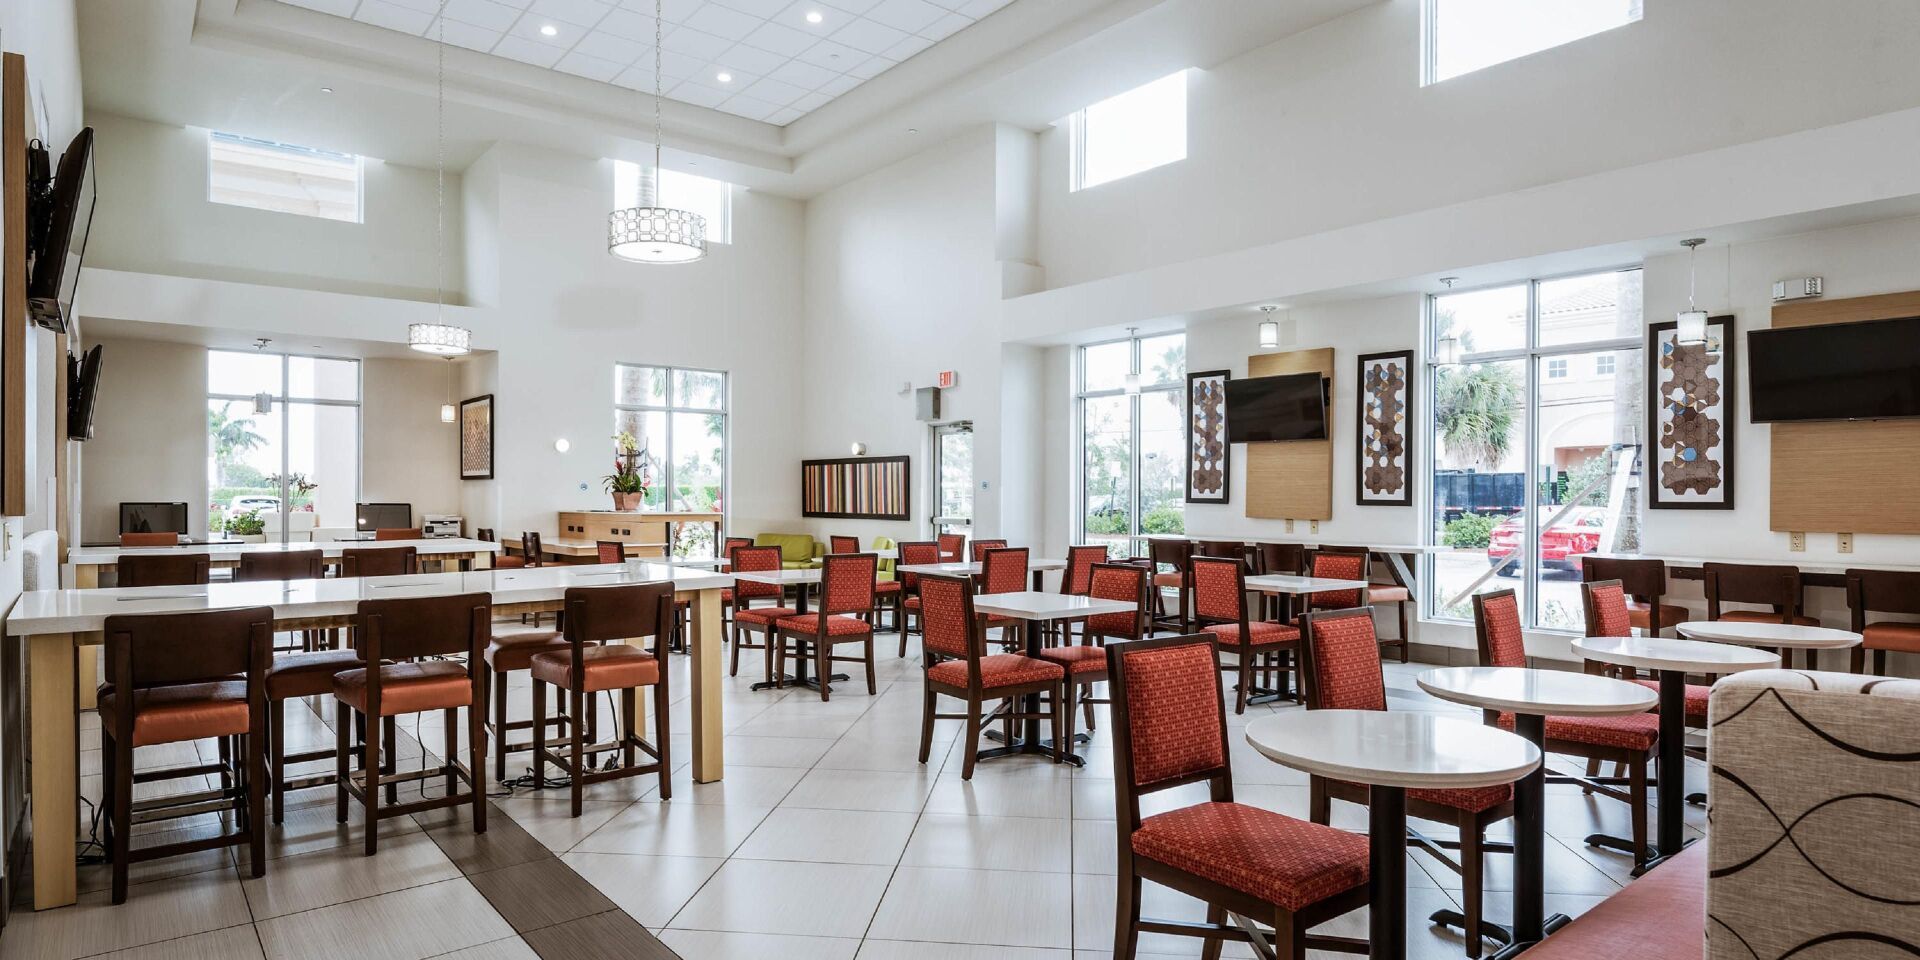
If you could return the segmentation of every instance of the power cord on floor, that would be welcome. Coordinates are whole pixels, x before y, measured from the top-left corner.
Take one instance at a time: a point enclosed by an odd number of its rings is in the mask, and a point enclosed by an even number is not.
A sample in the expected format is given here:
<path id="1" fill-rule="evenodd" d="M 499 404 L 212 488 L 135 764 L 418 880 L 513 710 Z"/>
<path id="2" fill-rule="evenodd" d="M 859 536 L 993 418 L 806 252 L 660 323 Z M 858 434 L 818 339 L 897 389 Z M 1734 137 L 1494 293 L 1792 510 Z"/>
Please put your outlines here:
<path id="1" fill-rule="evenodd" d="M 520 790 L 571 789 L 572 777 L 556 777 L 536 778 L 533 766 L 529 765 L 522 776 L 500 782 L 507 789 L 487 794 L 490 799 L 501 799 L 516 796 Z M 611 750 L 598 769 L 609 772 L 617 767 L 618 756 Z M 620 743 L 623 739 L 620 722 L 619 709 L 614 709 L 612 719 L 615 736 L 614 743 Z"/>

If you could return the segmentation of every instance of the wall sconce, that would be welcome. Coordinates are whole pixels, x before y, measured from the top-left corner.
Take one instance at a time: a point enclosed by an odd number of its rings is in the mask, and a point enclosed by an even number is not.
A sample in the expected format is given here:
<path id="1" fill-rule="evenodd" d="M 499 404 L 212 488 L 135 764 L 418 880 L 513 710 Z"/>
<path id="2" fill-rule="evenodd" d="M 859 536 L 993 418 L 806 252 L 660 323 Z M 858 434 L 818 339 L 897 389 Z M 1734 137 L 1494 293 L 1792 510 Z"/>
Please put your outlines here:
<path id="1" fill-rule="evenodd" d="M 1264 319 L 1258 324 L 1259 338 L 1259 346 L 1263 349 L 1277 349 L 1280 345 L 1280 325 L 1273 315 L 1278 308 L 1274 305 L 1263 305 L 1259 308 L 1262 312 Z"/>
<path id="2" fill-rule="evenodd" d="M 866 456 L 867 447 L 864 443 L 856 441 L 851 444 L 850 450 L 853 456 L 858 457 Z"/>
<path id="3" fill-rule="evenodd" d="M 570 442 L 565 437 L 554 440 L 553 448 L 557 453 L 566 454 L 570 449 Z"/>

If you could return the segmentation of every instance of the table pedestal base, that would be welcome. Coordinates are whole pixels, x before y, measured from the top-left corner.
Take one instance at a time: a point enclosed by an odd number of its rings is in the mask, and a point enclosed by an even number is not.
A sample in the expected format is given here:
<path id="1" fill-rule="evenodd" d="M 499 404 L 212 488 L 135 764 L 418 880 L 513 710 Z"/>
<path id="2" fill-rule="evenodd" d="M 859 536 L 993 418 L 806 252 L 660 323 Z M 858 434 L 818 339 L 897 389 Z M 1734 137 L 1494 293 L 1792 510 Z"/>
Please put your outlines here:
<path id="1" fill-rule="evenodd" d="M 1502 949 L 1491 955 L 1491 960 L 1511 960 L 1537 945 L 1539 941 L 1517 941 L 1510 943 Z M 1562 914 L 1554 914 L 1544 920 L 1543 935 L 1550 935 L 1570 922 L 1570 918 Z"/>
<path id="2" fill-rule="evenodd" d="M 1511 929 L 1503 925 L 1483 919 L 1480 924 L 1480 937 L 1501 945 L 1512 944 L 1514 939 Z M 1443 909 L 1434 912 L 1429 919 L 1433 924 L 1462 930 L 1464 936 L 1466 931 L 1466 918 L 1462 912 L 1450 909 Z"/>
<path id="3" fill-rule="evenodd" d="M 1039 741 L 1018 738 L 1004 746 L 981 749 L 976 754 L 976 761 L 983 761 L 1024 754 L 1029 754 L 1053 759 L 1054 750 L 1051 741 Z M 1058 762 L 1078 767 L 1085 767 L 1085 758 L 1070 751 L 1063 754 Z"/>
<path id="4" fill-rule="evenodd" d="M 1406 868 L 1405 844 L 1406 830 L 1405 792 L 1401 789 L 1372 786 L 1369 798 L 1370 881 L 1369 940 L 1372 957 L 1384 960 L 1402 960 L 1406 954 L 1405 934 Z"/>
<path id="5" fill-rule="evenodd" d="M 750 689 L 754 691 L 790 686 L 803 687 L 817 690 L 820 686 L 820 681 L 817 677 L 801 675 L 783 675 L 770 681 L 763 681 L 752 684 Z M 850 676 L 843 673 L 836 673 L 829 676 L 829 682 L 841 682 L 850 680 Z"/>

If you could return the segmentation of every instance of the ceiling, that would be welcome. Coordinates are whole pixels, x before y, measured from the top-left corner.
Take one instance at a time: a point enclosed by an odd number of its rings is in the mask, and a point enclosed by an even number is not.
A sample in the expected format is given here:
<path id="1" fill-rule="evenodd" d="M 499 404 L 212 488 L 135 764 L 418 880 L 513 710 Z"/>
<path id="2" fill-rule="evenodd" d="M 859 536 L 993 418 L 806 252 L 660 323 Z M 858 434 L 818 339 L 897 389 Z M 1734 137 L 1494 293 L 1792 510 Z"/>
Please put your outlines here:
<path id="1" fill-rule="evenodd" d="M 783 127 L 1010 3 L 1003 0 L 661 0 L 659 66 L 665 95 L 681 102 Z M 431 40 L 438 39 L 475 51 L 641 91 L 655 89 L 655 0 L 276 0 L 283 3 Z"/>

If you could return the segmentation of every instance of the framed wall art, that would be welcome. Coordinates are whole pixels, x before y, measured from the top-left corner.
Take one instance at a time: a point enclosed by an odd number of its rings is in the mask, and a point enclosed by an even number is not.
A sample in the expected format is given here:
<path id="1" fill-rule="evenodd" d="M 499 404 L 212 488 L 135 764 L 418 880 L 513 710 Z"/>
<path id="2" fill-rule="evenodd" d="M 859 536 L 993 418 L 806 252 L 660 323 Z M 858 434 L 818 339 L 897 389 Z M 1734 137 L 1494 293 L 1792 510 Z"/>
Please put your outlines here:
<path id="1" fill-rule="evenodd" d="M 1733 481 L 1733 429 L 1730 420 L 1734 410 L 1735 358 L 1734 316 L 1709 317 L 1706 344 L 1680 344 L 1676 335 L 1676 320 L 1649 324 L 1647 350 L 1647 400 L 1649 459 L 1653 467 L 1647 495 L 1649 508 L 1733 510 L 1735 503 Z"/>
<path id="2" fill-rule="evenodd" d="M 1226 504 L 1230 498 L 1231 446 L 1227 440 L 1226 425 L 1225 388 L 1231 371 L 1220 370 L 1187 374 L 1187 389 L 1185 501 L 1191 503 Z"/>
<path id="3" fill-rule="evenodd" d="M 493 395 L 485 395 L 462 401 L 459 406 L 460 443 L 459 447 L 460 475 L 463 480 L 485 480 L 494 478 L 494 456 Z"/>
<path id="4" fill-rule="evenodd" d="M 910 520 L 910 458 L 906 456 L 806 460 L 802 462 L 803 517 L 893 520 Z"/>
<path id="5" fill-rule="evenodd" d="M 1359 356 L 1357 438 L 1356 501 L 1359 505 L 1407 506 L 1413 504 L 1411 487 L 1413 351 L 1405 350 Z"/>

